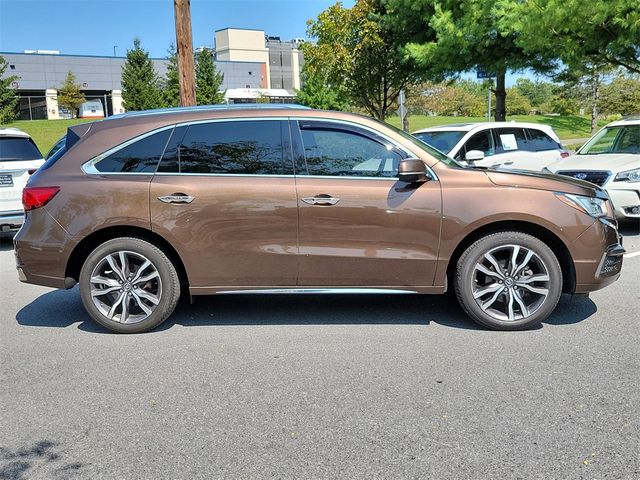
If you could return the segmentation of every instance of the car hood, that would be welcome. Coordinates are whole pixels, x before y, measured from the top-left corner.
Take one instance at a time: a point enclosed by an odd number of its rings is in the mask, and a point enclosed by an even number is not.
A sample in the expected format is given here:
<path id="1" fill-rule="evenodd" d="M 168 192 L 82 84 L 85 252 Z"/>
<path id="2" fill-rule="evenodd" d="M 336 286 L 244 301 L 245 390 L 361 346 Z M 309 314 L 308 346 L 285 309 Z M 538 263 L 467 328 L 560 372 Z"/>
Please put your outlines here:
<path id="1" fill-rule="evenodd" d="M 591 183 L 569 177 L 545 173 L 520 170 L 497 170 L 487 170 L 486 173 L 490 181 L 495 185 L 518 188 L 526 188 L 576 194 L 590 196 L 597 196 L 597 192 L 603 190 Z"/>
<path id="2" fill-rule="evenodd" d="M 576 154 L 561 160 L 554 162 L 547 166 L 550 171 L 554 172 L 566 170 L 606 170 L 615 173 L 636 168 L 640 168 L 640 154 L 604 154 L 582 155 Z"/>

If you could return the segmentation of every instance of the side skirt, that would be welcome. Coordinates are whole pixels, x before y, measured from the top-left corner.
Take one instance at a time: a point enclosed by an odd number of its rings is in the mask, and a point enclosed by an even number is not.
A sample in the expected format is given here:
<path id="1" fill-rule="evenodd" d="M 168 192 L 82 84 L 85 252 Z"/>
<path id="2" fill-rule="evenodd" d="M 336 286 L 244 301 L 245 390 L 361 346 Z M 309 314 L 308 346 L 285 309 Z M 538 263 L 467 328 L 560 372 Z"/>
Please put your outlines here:
<path id="1" fill-rule="evenodd" d="M 443 294 L 446 290 L 446 286 L 392 287 L 353 287 L 349 286 L 341 287 L 287 287 L 234 286 L 232 287 L 189 287 L 190 295 L 236 294 Z"/>

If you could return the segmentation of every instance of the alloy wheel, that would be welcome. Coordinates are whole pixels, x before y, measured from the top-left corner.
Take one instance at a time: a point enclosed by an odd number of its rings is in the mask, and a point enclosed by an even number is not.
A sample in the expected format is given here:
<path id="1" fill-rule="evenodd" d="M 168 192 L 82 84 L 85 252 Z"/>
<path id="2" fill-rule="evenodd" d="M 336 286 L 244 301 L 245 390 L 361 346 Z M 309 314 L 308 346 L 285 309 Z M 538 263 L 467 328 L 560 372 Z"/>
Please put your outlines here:
<path id="1" fill-rule="evenodd" d="M 503 321 L 513 321 L 525 319 L 536 313 L 544 303 L 549 293 L 551 281 L 548 268 L 538 254 L 529 248 L 520 245 L 508 244 L 491 249 L 480 258 L 474 267 L 472 277 L 472 294 L 478 306 L 492 318 Z"/>
<path id="2" fill-rule="evenodd" d="M 90 276 L 90 290 L 93 303 L 100 313 L 111 321 L 130 324 L 137 323 L 149 317 L 158 305 L 162 296 L 162 284 L 159 272 L 154 264 L 144 256 L 135 252 L 122 250 L 108 254 L 97 263 Z"/>

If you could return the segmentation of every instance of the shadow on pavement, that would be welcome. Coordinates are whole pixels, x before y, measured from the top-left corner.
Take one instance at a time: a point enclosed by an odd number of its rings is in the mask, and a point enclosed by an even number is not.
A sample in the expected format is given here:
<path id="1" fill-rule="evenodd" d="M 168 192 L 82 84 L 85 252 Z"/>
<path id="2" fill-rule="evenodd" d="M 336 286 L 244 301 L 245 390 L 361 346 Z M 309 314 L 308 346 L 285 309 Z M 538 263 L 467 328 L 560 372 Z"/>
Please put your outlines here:
<path id="1" fill-rule="evenodd" d="M 0 233 L 0 251 L 6 251 L 13 250 L 13 239 L 15 235 L 15 232 L 2 232 L 4 233 Z"/>
<path id="2" fill-rule="evenodd" d="M 421 295 L 353 295 L 349 294 L 335 295 L 273 295 L 240 294 L 196 297 L 194 304 L 183 298 L 169 320 L 154 331 L 168 330 L 175 324 L 185 326 L 282 325 L 323 325 L 384 324 L 427 325 L 432 322 L 452 328 L 479 330 L 485 330 L 472 322 L 460 308 L 452 295 L 433 296 Z M 77 287 L 70 291 L 57 290 L 44 294 L 20 310 L 15 318 L 20 325 L 28 326 L 65 328 L 78 322 L 80 330 L 96 333 L 108 333 L 108 331 L 92 321 L 84 310 Z M 571 325 L 587 319 L 597 311 L 595 303 L 589 299 L 574 299 L 564 294 L 557 308 L 545 323 L 552 325 Z"/>
<path id="3" fill-rule="evenodd" d="M 35 472 L 33 470 L 45 464 L 56 462 L 60 459 L 60 454 L 56 452 L 58 449 L 59 445 L 48 440 L 44 440 L 38 442 L 31 446 L 11 450 L 0 446 L 0 478 L 15 480 L 31 478 Z M 79 471 L 84 466 L 80 463 L 70 463 L 57 466 L 50 474 L 55 478 L 69 478 Z"/>

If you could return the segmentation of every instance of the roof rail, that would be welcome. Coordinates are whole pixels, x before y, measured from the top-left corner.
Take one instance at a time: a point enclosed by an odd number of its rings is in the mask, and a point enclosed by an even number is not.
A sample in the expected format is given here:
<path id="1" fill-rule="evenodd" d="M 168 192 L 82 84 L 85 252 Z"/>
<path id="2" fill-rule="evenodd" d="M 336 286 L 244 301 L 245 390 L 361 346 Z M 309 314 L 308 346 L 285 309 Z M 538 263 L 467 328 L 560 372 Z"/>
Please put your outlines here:
<path id="1" fill-rule="evenodd" d="M 186 107 L 173 107 L 147 110 L 137 111 L 132 111 L 114 115 L 106 118 L 105 121 L 112 119 L 152 115 L 203 111 L 232 110 L 276 109 L 311 109 L 308 107 L 297 104 L 272 104 L 250 103 L 244 104 L 231 104 L 209 105 Z"/>

